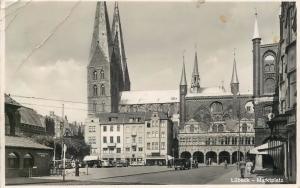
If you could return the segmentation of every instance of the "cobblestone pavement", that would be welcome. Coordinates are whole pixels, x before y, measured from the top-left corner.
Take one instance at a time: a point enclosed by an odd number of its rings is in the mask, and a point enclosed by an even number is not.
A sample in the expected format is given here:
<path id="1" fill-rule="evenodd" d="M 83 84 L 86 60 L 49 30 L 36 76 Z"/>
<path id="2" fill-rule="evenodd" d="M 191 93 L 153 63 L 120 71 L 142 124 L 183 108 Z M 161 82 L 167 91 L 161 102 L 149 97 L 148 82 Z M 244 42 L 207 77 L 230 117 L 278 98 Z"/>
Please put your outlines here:
<path id="1" fill-rule="evenodd" d="M 69 176 L 66 176 L 66 182 L 61 182 L 62 176 L 54 176 L 35 178 L 30 178 L 30 180 L 23 183 L 19 181 L 19 184 L 34 183 L 40 185 L 46 185 L 44 184 L 55 185 L 63 184 L 72 185 L 81 185 L 85 184 L 90 185 L 111 185 L 146 184 L 150 185 L 169 184 L 258 184 L 270 183 L 264 180 L 279 179 L 282 177 L 270 175 L 269 173 L 264 173 L 248 175 L 243 179 L 240 178 L 239 171 L 234 167 L 229 167 L 227 170 L 220 166 L 200 167 L 196 169 L 177 171 L 171 168 L 153 166 L 155 167 L 135 167 L 113 168 L 109 168 L 89 169 L 88 175 L 83 175 L 85 169 L 81 169 L 82 173 L 80 177 L 72 176 L 72 170 L 68 170 Z M 12 185 L 18 183 L 10 181 Z"/>

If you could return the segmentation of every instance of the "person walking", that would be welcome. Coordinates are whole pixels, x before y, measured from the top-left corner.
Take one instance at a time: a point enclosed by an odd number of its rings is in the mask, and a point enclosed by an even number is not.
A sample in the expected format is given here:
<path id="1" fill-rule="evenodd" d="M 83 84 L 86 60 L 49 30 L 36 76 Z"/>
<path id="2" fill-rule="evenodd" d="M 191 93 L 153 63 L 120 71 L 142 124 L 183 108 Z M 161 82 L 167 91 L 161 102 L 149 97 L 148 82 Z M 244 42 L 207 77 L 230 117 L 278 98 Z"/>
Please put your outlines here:
<path id="1" fill-rule="evenodd" d="M 239 162 L 240 171 L 241 177 L 242 178 L 246 177 L 245 176 L 245 171 L 246 163 L 243 159 L 243 158 L 241 158 L 242 160 Z"/>
<path id="2" fill-rule="evenodd" d="M 251 176 L 249 175 L 251 175 L 251 171 L 253 166 L 253 163 L 248 159 L 246 163 L 246 169 L 247 175 Z"/>
<path id="3" fill-rule="evenodd" d="M 224 168 L 227 169 L 227 160 L 225 160 L 224 163 Z"/>

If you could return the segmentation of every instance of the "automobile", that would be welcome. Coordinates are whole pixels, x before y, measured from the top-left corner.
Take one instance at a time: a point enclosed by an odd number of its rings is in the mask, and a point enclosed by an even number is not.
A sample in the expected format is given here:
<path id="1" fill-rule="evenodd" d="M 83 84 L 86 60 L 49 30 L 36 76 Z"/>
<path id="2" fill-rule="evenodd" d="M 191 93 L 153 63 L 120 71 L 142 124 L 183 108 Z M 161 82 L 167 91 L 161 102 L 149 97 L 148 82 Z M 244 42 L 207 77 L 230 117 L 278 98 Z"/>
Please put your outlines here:
<path id="1" fill-rule="evenodd" d="M 113 167 L 114 166 L 113 161 L 106 160 L 102 160 L 101 163 L 102 167 Z"/>
<path id="2" fill-rule="evenodd" d="M 129 165 L 129 164 L 126 160 L 122 161 L 124 160 L 119 160 L 115 162 L 115 166 L 118 167 L 128 167 Z"/>
<path id="3" fill-rule="evenodd" d="M 88 167 L 93 168 L 101 168 L 102 166 L 102 161 L 100 160 L 87 160 L 89 161 L 85 161 L 85 165 L 86 163 L 85 167 L 87 164 Z"/>
<path id="4" fill-rule="evenodd" d="M 179 169 L 180 170 L 190 169 L 191 167 L 191 161 L 188 159 L 182 158 L 178 158 L 174 160 L 174 166 L 175 170 Z"/>

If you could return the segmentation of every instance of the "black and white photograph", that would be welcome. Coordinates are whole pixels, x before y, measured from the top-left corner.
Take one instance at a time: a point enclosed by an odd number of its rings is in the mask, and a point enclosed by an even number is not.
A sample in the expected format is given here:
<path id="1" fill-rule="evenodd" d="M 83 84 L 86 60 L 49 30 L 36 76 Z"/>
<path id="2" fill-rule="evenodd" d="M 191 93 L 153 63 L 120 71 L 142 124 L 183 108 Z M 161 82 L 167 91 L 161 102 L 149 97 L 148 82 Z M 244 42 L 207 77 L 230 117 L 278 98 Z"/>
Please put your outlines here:
<path id="1" fill-rule="evenodd" d="M 4 61 L 3 114 L 2 151 L 3 185 L 10 186 L 119 185 L 231 185 L 297 184 L 297 131 L 296 127 L 297 89 L 297 5 L 296 1 L 207 1 L 203 0 L 179 1 L 68 1 L 4 0 L 2 11 L 1 32 L 5 33 L 0 40 L 5 48 Z"/>

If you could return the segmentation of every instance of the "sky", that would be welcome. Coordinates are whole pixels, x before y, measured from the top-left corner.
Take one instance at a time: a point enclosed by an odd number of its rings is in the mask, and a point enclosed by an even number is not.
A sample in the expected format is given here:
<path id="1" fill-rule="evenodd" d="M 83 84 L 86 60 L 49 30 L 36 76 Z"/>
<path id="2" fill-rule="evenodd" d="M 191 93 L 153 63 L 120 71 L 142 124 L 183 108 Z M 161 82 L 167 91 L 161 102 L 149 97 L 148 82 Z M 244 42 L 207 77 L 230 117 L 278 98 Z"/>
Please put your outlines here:
<path id="1" fill-rule="evenodd" d="M 197 50 L 200 79 L 200 86 L 205 87 L 220 86 L 223 81 L 225 89 L 230 90 L 229 86 L 232 72 L 233 56 L 234 47 L 236 50 L 236 60 L 241 92 L 252 92 L 252 39 L 254 27 L 254 13 L 257 8 L 259 32 L 264 44 L 276 42 L 279 38 L 279 16 L 280 2 L 211 2 L 199 3 L 192 1 L 190 2 L 119 2 L 119 6 L 124 40 L 132 90 L 178 90 L 184 53 L 185 59 L 187 80 L 190 85 L 195 53 Z M 77 121 L 84 122 L 87 115 L 87 96 L 86 70 L 91 41 L 96 2 L 27 2 L 19 1 L 6 8 L 6 51 L 5 78 L 6 92 L 12 95 L 36 97 L 83 102 L 82 104 L 64 103 L 64 113 L 70 121 Z M 62 103 L 58 102 L 14 97 L 19 103 L 34 109 L 39 113 L 45 115 L 52 111 L 59 115 L 62 114 Z M 108 2 L 108 10 L 111 24 L 114 2 Z"/>

